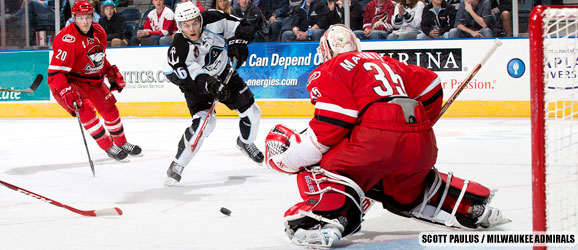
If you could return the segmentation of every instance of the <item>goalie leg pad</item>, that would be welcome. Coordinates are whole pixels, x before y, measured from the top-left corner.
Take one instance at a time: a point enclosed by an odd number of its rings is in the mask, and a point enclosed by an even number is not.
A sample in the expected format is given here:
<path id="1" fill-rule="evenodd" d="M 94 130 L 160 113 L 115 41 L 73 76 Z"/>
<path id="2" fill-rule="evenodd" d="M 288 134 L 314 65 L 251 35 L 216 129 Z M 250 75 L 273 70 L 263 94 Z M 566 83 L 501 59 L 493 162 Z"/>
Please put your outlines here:
<path id="1" fill-rule="evenodd" d="M 204 111 L 199 111 L 193 116 L 193 120 L 191 126 L 186 128 L 179 142 L 178 150 L 174 161 L 180 165 L 185 166 L 189 163 L 196 153 L 202 144 L 203 140 L 213 131 L 216 125 L 216 118 L 213 112 L 207 123 L 205 129 L 199 139 L 195 148 L 193 148 L 193 144 L 196 139 L 199 135 L 198 131 L 202 124 L 208 117 L 208 110 L 202 110 Z"/>
<path id="2" fill-rule="evenodd" d="M 240 138 L 243 143 L 248 144 L 253 143 L 256 138 L 259 126 L 260 121 L 261 113 L 260 107 L 254 102 L 248 109 L 243 112 L 237 111 L 240 118 L 239 125 L 240 130 L 241 134 Z"/>
<path id="3" fill-rule="evenodd" d="M 503 217 L 500 211 L 494 208 L 487 206 L 493 196 L 493 192 L 486 187 L 467 178 L 466 180 L 454 176 L 451 172 L 449 174 L 439 173 L 434 167 L 426 179 L 427 185 L 425 190 L 422 203 L 410 211 L 413 217 L 438 224 L 453 227 L 471 229 L 493 226 L 509 222 L 509 220 Z"/>
<path id="4" fill-rule="evenodd" d="M 360 201 L 364 198 L 364 194 L 359 186 L 346 177 L 324 170 L 319 167 L 308 167 L 297 175 L 298 186 L 301 196 L 304 201 L 297 204 L 286 211 L 284 218 L 286 227 L 285 231 L 291 240 L 298 245 L 313 246 L 327 246 L 337 242 L 342 237 L 357 232 L 360 228 L 362 212 Z M 325 233 L 319 233 L 325 231 Z"/>

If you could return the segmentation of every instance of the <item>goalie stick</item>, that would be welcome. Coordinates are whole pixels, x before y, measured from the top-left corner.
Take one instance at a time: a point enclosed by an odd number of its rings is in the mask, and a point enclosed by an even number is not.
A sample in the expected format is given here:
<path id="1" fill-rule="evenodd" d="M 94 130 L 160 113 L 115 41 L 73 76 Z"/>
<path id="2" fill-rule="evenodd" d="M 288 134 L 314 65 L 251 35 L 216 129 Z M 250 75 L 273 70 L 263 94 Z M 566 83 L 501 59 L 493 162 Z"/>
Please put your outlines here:
<path id="1" fill-rule="evenodd" d="M 207 124 L 215 108 L 217 103 L 218 103 L 218 99 L 216 96 L 207 114 L 207 117 L 203 122 L 199 129 L 198 134 L 195 140 L 191 146 L 191 151 L 193 151 L 194 152 Z M 236 68 L 237 63 L 237 59 L 235 57 L 232 62 L 232 64 L 228 73 L 226 77 L 221 85 L 218 90 L 220 93 L 224 87 L 229 81 Z"/>
<path id="2" fill-rule="evenodd" d="M 119 216 L 123 214 L 122 210 L 118 207 L 95 210 L 80 210 L 61 203 L 41 195 L 35 193 L 0 180 L 0 184 L 1 184 L 15 191 L 28 195 L 56 206 L 61 207 L 78 214 L 85 216 L 95 217 L 98 216 Z"/>
<path id="3" fill-rule="evenodd" d="M 29 88 L 21 90 L 15 89 L 10 89 L 0 88 L 0 92 L 10 92 L 29 93 L 33 93 L 39 86 L 43 80 L 43 76 L 42 74 L 38 74 L 33 82 Z"/>
<path id="4" fill-rule="evenodd" d="M 449 98 L 443 106 L 437 118 L 433 122 L 434 125 L 439 119 L 447 110 L 457 97 L 465 88 L 489 58 L 495 51 L 498 47 L 502 45 L 502 43 L 499 39 L 495 39 L 493 45 L 488 52 L 487 51 L 482 59 L 474 68 L 468 75 L 464 81 L 463 81 Z"/>

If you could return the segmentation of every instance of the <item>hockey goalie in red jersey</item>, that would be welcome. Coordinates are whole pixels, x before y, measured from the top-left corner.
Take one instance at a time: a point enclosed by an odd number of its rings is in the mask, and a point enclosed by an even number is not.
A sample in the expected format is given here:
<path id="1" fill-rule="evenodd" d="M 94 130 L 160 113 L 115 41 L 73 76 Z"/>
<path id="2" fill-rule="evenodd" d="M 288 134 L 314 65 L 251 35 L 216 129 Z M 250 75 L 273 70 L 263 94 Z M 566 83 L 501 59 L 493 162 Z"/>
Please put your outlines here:
<path id="1" fill-rule="evenodd" d="M 129 155 L 140 155 L 141 147 L 127 142 L 114 95 L 110 91 L 115 90 L 121 92 L 125 85 L 124 80 L 117 67 L 109 63 L 105 54 L 107 38 L 104 29 L 98 24 L 93 22 L 94 8 L 86 1 L 76 1 L 71 10 L 73 15 L 74 25 L 70 25 L 61 30 L 54 38 L 53 53 L 48 70 L 48 84 L 55 99 L 71 116 L 76 116 L 75 104 L 77 106 L 79 117 L 84 127 L 96 141 L 100 148 L 106 151 L 108 156 L 117 160 L 122 160 Z M 97 110 L 104 120 L 104 127 L 96 112 Z M 105 76 L 110 84 L 110 89 L 104 82 Z"/>
<path id="2" fill-rule="evenodd" d="M 389 57 L 370 52 L 361 52 L 359 41 L 351 30 L 342 24 L 330 26 L 322 37 L 318 51 L 324 62 L 310 74 L 307 87 L 312 102 L 315 106 L 314 117 L 303 132 L 298 132 L 283 125 L 276 125 L 266 137 L 266 163 L 269 168 L 284 173 L 297 175 L 298 187 L 303 200 L 285 212 L 285 231 L 293 243 L 306 246 L 329 247 L 345 236 L 359 231 L 364 213 L 375 200 L 381 202 L 384 208 L 396 214 L 450 227 L 469 229 L 486 228 L 509 222 L 498 209 L 487 206 L 494 193 L 488 188 L 473 181 L 438 172 L 434 166 L 437 156 L 436 141 L 432 126 L 441 109 L 443 94 L 439 77 L 433 71 L 417 66 L 404 64 Z"/>

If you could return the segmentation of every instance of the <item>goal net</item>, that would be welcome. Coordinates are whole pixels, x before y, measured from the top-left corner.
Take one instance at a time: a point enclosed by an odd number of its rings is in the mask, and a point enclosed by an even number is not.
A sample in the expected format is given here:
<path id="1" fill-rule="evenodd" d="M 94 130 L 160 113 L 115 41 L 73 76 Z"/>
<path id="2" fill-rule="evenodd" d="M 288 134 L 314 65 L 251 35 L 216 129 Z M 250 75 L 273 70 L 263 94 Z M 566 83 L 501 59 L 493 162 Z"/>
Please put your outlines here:
<path id="1" fill-rule="evenodd" d="M 530 59 L 532 134 L 532 157 L 533 221 L 534 231 L 571 231 L 578 232 L 578 70 L 578 6 L 537 6 L 532 11 L 530 18 Z"/>

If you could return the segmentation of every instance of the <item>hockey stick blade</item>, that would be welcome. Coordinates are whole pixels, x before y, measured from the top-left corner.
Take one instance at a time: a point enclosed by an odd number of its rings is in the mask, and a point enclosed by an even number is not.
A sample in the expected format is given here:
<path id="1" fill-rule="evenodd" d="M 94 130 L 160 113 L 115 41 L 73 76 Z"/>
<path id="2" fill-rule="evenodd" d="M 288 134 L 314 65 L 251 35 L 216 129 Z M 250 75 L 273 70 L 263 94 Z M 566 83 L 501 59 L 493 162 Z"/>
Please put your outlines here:
<path id="1" fill-rule="evenodd" d="M 95 210 L 80 210 L 43 196 L 11 184 L 0 180 L 0 184 L 20 193 L 28 195 L 40 200 L 51 204 L 56 206 L 61 207 L 78 214 L 85 216 L 93 217 L 108 216 L 119 216 L 123 214 L 122 210 L 116 207 L 112 208 L 103 209 Z"/>
<path id="2" fill-rule="evenodd" d="M 29 88 L 23 90 L 13 89 L 8 89 L 0 88 L 0 92 L 10 92 L 29 93 L 33 93 L 39 86 L 43 80 L 43 75 L 39 74 L 38 74 L 32 84 Z"/>

